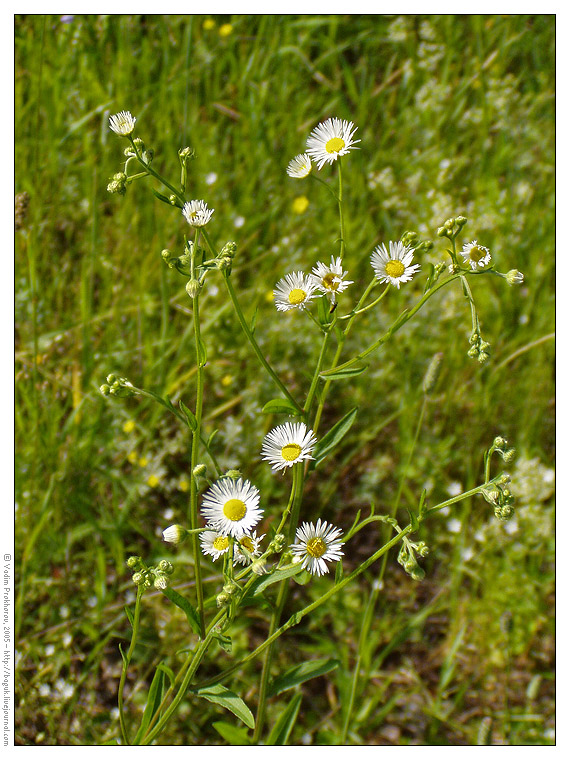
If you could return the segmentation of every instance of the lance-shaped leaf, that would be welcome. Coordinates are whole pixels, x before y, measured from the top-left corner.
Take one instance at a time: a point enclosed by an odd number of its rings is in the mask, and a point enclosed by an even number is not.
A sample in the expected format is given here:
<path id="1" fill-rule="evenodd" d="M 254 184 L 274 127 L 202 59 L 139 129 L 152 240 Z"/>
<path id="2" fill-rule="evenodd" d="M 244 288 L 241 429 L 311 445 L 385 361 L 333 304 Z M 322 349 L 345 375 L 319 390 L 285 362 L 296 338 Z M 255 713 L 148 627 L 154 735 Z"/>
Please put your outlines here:
<path id="1" fill-rule="evenodd" d="M 313 467 L 317 467 L 330 452 L 337 446 L 353 424 L 359 408 L 357 406 L 350 411 L 329 430 L 318 443 L 314 452 L 314 460 Z"/>
<path id="2" fill-rule="evenodd" d="M 147 702 L 145 707 L 140 725 L 134 740 L 135 744 L 143 737 L 148 727 L 150 722 L 158 709 L 162 700 L 164 683 L 164 671 L 159 667 L 156 671 L 148 693 Z"/>
<path id="3" fill-rule="evenodd" d="M 271 400 L 264 405 L 262 412 L 266 414 L 285 414 L 295 416 L 299 414 L 299 409 L 292 402 L 287 399 L 276 398 Z"/>
<path id="4" fill-rule="evenodd" d="M 321 373 L 321 376 L 327 380 L 336 380 L 349 378 L 357 376 L 363 373 L 367 369 L 368 365 L 357 367 L 348 367 L 344 369 L 333 370 L 329 370 Z"/>
<path id="5" fill-rule="evenodd" d="M 286 708 L 281 714 L 271 731 L 267 741 L 267 746 L 283 746 L 287 744 L 290 734 L 295 724 L 302 699 L 302 694 L 295 694 Z"/>
<path id="6" fill-rule="evenodd" d="M 172 602 L 184 612 L 193 631 L 199 635 L 201 634 L 200 623 L 198 613 L 188 600 L 173 589 L 169 587 L 162 589 L 162 593 Z"/>
<path id="7" fill-rule="evenodd" d="M 331 658 L 321 658 L 319 659 L 302 663 L 293 667 L 280 676 L 276 677 L 270 685 L 268 691 L 268 697 L 274 696 L 282 692 L 292 688 L 311 679 L 325 674 L 337 668 L 340 664 L 339 660 Z"/>
<path id="8" fill-rule="evenodd" d="M 237 727 L 224 721 L 217 721 L 212 723 L 213 726 L 218 732 L 230 745 L 237 746 L 246 746 L 251 744 L 247 730 L 242 727 Z"/>
<path id="9" fill-rule="evenodd" d="M 301 572 L 302 568 L 301 563 L 296 563 L 278 570 L 260 580 L 259 584 L 255 587 L 254 595 L 258 595 L 269 586 L 275 583 L 293 576 Z"/>
<path id="10" fill-rule="evenodd" d="M 190 690 L 190 692 L 197 696 L 219 705 L 230 711 L 252 730 L 255 726 L 255 721 L 252 713 L 243 700 L 235 693 L 221 684 L 215 684 L 195 690 Z"/>

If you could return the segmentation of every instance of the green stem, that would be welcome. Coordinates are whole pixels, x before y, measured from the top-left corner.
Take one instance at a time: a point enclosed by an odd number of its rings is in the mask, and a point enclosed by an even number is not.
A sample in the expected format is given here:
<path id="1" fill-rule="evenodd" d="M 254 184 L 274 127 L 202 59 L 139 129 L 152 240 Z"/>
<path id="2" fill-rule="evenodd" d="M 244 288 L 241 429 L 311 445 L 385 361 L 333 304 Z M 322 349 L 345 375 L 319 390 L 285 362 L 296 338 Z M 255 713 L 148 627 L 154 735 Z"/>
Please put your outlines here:
<path id="1" fill-rule="evenodd" d="M 286 397 L 300 411 L 300 407 L 286 387 L 279 378 L 266 360 L 249 327 L 246 321 L 240 306 L 229 275 L 224 272 L 224 280 L 235 311 L 243 331 L 259 360 L 280 390 Z"/>
<path id="2" fill-rule="evenodd" d="M 123 665 L 118 690 L 118 698 L 119 720 L 123 741 L 128 745 L 130 744 L 124 716 L 124 699 L 123 695 L 127 672 L 136 644 L 139 626 L 141 601 L 143 590 L 143 586 L 138 586 L 137 591 L 133 620 L 132 633 L 130 645 L 126 655 L 123 655 Z"/>
<path id="3" fill-rule="evenodd" d="M 339 182 L 338 193 L 338 203 L 340 227 L 340 257 L 343 258 L 345 253 L 345 228 L 343 210 L 342 204 L 343 200 L 342 173 L 342 161 L 338 160 L 338 178 Z"/>
<path id="4" fill-rule="evenodd" d="M 135 152 L 135 156 L 138 161 L 144 168 L 151 175 L 171 191 L 183 205 L 186 201 L 185 196 L 173 186 L 163 177 L 159 173 L 154 170 L 150 164 L 145 163 L 137 148 L 131 135 L 129 135 L 128 138 Z"/>
<path id="5" fill-rule="evenodd" d="M 315 370 L 304 407 L 304 413 L 306 421 L 308 422 L 311 408 L 320 378 L 320 372 L 321 372 L 330 336 L 336 322 L 336 312 L 333 320 L 323 339 L 319 356 Z"/>

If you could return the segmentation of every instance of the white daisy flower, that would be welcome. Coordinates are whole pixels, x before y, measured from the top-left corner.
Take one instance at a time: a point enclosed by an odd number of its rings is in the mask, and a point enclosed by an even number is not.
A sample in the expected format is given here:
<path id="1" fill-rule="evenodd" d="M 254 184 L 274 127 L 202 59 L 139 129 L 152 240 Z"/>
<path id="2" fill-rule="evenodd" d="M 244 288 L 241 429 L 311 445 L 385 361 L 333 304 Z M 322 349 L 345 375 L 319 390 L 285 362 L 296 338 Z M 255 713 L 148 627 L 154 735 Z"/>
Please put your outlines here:
<path id="1" fill-rule="evenodd" d="M 234 564 L 249 565 L 253 560 L 253 558 L 259 557 L 261 553 L 260 544 L 261 540 L 265 537 L 265 533 L 258 538 L 255 531 L 251 534 L 243 535 L 236 543 L 234 546 Z"/>
<path id="2" fill-rule="evenodd" d="M 229 548 L 229 536 L 214 530 L 208 530 L 200 533 L 200 538 L 201 548 L 203 553 L 212 557 L 214 561 L 227 552 Z"/>
<path id="3" fill-rule="evenodd" d="M 303 568 L 310 573 L 319 576 L 330 571 L 326 561 L 338 561 L 343 554 L 340 547 L 344 544 L 338 539 L 342 534 L 341 530 L 318 519 L 317 524 L 304 522 L 296 531 L 296 543 L 289 547 L 294 555 L 294 562 L 301 562 Z"/>
<path id="4" fill-rule="evenodd" d="M 464 244 L 461 254 L 464 258 L 465 264 L 469 263 L 470 267 L 474 270 L 476 270 L 478 266 L 482 268 L 489 264 L 491 260 L 491 255 L 488 248 L 479 245 L 476 240 Z"/>
<path id="5" fill-rule="evenodd" d="M 215 209 L 208 209 L 207 204 L 202 200 L 193 200 L 184 204 L 182 211 L 183 214 L 189 224 L 194 227 L 203 227 L 208 223 Z"/>
<path id="6" fill-rule="evenodd" d="M 420 267 L 418 264 L 411 265 L 413 258 L 413 249 L 405 246 L 399 241 L 395 243 L 390 240 L 389 245 L 389 254 L 384 244 L 376 247 L 371 256 L 371 263 L 377 278 L 380 282 L 386 282 L 396 286 L 399 289 L 401 283 L 409 281 Z"/>
<path id="7" fill-rule="evenodd" d="M 317 440 L 312 430 L 308 429 L 305 423 L 292 423 L 288 422 L 273 429 L 265 436 L 261 451 L 262 459 L 270 462 L 273 470 L 277 471 L 289 467 L 302 460 L 313 459 L 311 453 L 315 447 Z"/>
<path id="8" fill-rule="evenodd" d="M 343 271 L 342 263 L 342 259 L 331 256 L 331 262 L 329 266 L 319 261 L 313 269 L 311 277 L 317 289 L 326 294 L 331 298 L 331 302 L 335 303 L 337 293 L 343 292 L 354 281 L 346 281 L 343 279 L 348 273 L 348 271 Z"/>
<path id="9" fill-rule="evenodd" d="M 316 286 L 312 278 L 300 271 L 288 274 L 277 283 L 273 292 L 275 305 L 278 311 L 285 311 L 296 308 L 304 308 L 306 304 L 314 298 L 314 293 Z"/>
<path id="10" fill-rule="evenodd" d="M 201 513 L 212 529 L 239 539 L 256 525 L 262 517 L 262 511 L 259 507 L 259 491 L 246 480 L 227 478 L 223 478 L 213 484 L 204 495 Z"/>
<path id="11" fill-rule="evenodd" d="M 286 171 L 289 176 L 295 178 L 304 178 L 310 174 L 312 167 L 310 156 L 306 153 L 298 155 L 290 161 Z"/>
<path id="12" fill-rule="evenodd" d="M 307 152 L 320 170 L 325 163 L 332 163 L 340 156 L 347 154 L 359 140 L 352 139 L 357 128 L 350 122 L 336 118 L 332 118 L 318 125 L 313 130 L 307 140 Z"/>
<path id="13" fill-rule="evenodd" d="M 120 136 L 129 136 L 134 130 L 136 119 L 129 111 L 122 111 L 117 114 L 109 116 L 109 123 L 110 129 Z"/>

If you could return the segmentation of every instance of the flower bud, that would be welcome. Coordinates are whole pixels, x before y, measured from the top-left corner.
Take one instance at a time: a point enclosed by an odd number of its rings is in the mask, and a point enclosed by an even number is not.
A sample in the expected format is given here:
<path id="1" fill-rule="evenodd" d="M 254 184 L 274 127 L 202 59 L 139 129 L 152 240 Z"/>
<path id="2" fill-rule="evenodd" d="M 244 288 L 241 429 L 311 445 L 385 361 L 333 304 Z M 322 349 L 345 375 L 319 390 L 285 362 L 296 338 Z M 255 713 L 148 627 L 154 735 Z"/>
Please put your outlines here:
<path id="1" fill-rule="evenodd" d="M 507 440 L 500 436 L 498 436 L 494 439 L 493 443 L 493 447 L 497 449 L 503 449 L 505 448 L 507 444 Z"/>
<path id="2" fill-rule="evenodd" d="M 231 469 L 226 472 L 224 477 L 228 477 L 232 479 L 238 479 L 242 477 L 242 473 L 238 470 L 235 469 Z"/>
<path id="3" fill-rule="evenodd" d="M 251 568 L 252 572 L 258 575 L 264 575 L 267 571 L 265 566 L 266 564 L 266 560 L 262 558 L 259 558 L 252 563 Z"/>
<path id="4" fill-rule="evenodd" d="M 447 229 L 446 228 L 442 226 L 437 229 L 437 236 L 440 237 L 447 237 L 448 233 Z"/>
<path id="5" fill-rule="evenodd" d="M 166 575 L 170 575 L 174 572 L 174 568 L 171 562 L 167 560 L 161 560 L 158 565 L 158 570 Z"/>
<path id="6" fill-rule="evenodd" d="M 450 218 L 451 219 L 447 219 L 444 223 L 444 227 L 447 231 L 451 232 L 453 230 L 454 224 L 454 219 Z"/>
<path id="7" fill-rule="evenodd" d="M 169 543 L 176 544 L 180 544 L 186 539 L 188 535 L 188 531 L 182 526 L 178 524 L 170 526 L 164 530 L 162 534 L 163 540 Z"/>
<path id="8" fill-rule="evenodd" d="M 193 299 L 200 293 L 201 287 L 199 281 L 195 279 L 190 279 L 186 285 L 186 290 L 189 296 Z"/>
<path id="9" fill-rule="evenodd" d="M 168 578 L 165 574 L 161 573 L 156 573 L 154 580 L 154 587 L 159 590 L 163 590 L 167 588 L 169 582 Z"/>
<path id="10" fill-rule="evenodd" d="M 129 557 L 126 563 L 129 568 L 134 569 L 140 569 L 142 566 L 142 562 L 141 557 L 137 556 L 133 556 Z"/>
<path id="11" fill-rule="evenodd" d="M 193 470 L 193 474 L 195 478 L 201 477 L 206 475 L 207 469 L 207 468 L 205 464 L 197 464 Z"/>
<path id="12" fill-rule="evenodd" d="M 459 227 L 463 227 L 467 222 L 468 221 L 466 217 L 462 216 L 459 216 L 455 218 L 455 222 Z"/>
<path id="13" fill-rule="evenodd" d="M 102 384 L 99 389 L 102 394 L 102 395 L 106 396 L 110 395 L 110 386 L 107 384 Z"/>
<path id="14" fill-rule="evenodd" d="M 216 597 L 216 603 L 219 608 L 226 606 L 230 601 L 230 597 L 227 593 L 223 592 Z"/>
<path id="15" fill-rule="evenodd" d="M 524 274 L 517 270 L 515 269 L 508 271 L 505 278 L 510 286 L 522 284 L 524 281 Z"/>
<path id="16" fill-rule="evenodd" d="M 133 583 L 137 586 L 144 584 L 145 580 L 145 576 L 144 573 L 138 572 L 137 572 L 133 574 L 132 579 Z"/>
<path id="17" fill-rule="evenodd" d="M 504 452 L 503 459 L 505 463 L 509 463 L 513 461 L 515 459 L 516 455 L 516 450 L 515 448 L 511 448 Z"/>
<path id="18" fill-rule="evenodd" d="M 282 551 L 285 545 L 286 541 L 286 537 L 282 534 L 276 534 L 270 544 L 269 550 L 277 553 Z"/>

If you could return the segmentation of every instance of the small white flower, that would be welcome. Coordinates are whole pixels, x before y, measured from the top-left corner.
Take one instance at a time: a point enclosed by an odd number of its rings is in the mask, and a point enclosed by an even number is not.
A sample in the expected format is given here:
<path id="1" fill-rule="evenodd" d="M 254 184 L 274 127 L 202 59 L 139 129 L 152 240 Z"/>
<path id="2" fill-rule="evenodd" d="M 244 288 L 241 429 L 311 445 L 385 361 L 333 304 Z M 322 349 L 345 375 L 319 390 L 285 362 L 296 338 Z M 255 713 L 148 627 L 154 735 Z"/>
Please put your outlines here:
<path id="1" fill-rule="evenodd" d="M 182 211 L 183 214 L 189 224 L 194 227 L 203 227 L 208 223 L 215 209 L 208 209 L 207 204 L 202 200 L 193 200 L 184 204 Z"/>
<path id="2" fill-rule="evenodd" d="M 340 547 L 344 544 L 338 539 L 342 534 L 341 530 L 318 519 L 316 525 L 304 522 L 296 531 L 296 543 L 289 547 L 294 555 L 294 562 L 302 562 L 302 567 L 310 573 L 319 576 L 329 571 L 326 561 L 338 561 L 343 554 Z"/>
<path id="3" fill-rule="evenodd" d="M 332 303 L 335 303 L 337 293 L 343 292 L 354 281 L 346 281 L 343 279 L 348 273 L 348 271 L 343 271 L 342 260 L 339 256 L 336 260 L 332 255 L 330 267 L 319 261 L 313 268 L 311 277 L 317 289 L 326 294 L 330 297 Z"/>
<path id="4" fill-rule="evenodd" d="M 212 556 L 214 561 L 227 552 L 229 547 L 229 540 L 228 536 L 213 530 L 208 530 L 200 533 L 200 540 L 202 552 L 206 555 Z"/>
<path id="5" fill-rule="evenodd" d="M 316 288 L 314 281 L 310 277 L 299 271 L 288 274 L 277 283 L 274 289 L 274 300 L 277 310 L 281 311 L 285 311 L 296 308 L 304 308 L 306 304 L 314 298 L 314 292 Z"/>
<path id="6" fill-rule="evenodd" d="M 188 535 L 188 531 L 181 525 L 176 524 L 168 527 L 162 532 L 162 536 L 164 541 L 170 543 L 177 544 L 181 543 L 185 540 Z"/>
<path id="7" fill-rule="evenodd" d="M 205 181 L 208 186 L 214 185 L 217 180 L 218 176 L 215 172 L 214 172 L 209 172 L 205 177 Z"/>
<path id="8" fill-rule="evenodd" d="M 474 270 L 476 270 L 478 266 L 482 268 L 486 266 L 491 260 L 491 255 L 488 248 L 478 245 L 477 241 L 475 240 L 468 243 L 464 244 L 461 254 L 464 258 L 465 263 L 469 263 L 470 267 Z"/>
<path id="9" fill-rule="evenodd" d="M 203 500 L 201 513 L 211 528 L 219 532 L 239 539 L 256 525 L 262 517 L 262 511 L 259 507 L 259 491 L 246 480 L 227 478 L 223 478 L 213 484 L 205 494 Z"/>
<path id="10" fill-rule="evenodd" d="M 273 429 L 265 436 L 261 451 L 262 459 L 270 462 L 272 469 L 276 471 L 289 467 L 302 460 L 313 459 L 311 453 L 315 447 L 317 440 L 312 430 L 308 429 L 305 423 L 292 423 L 288 422 Z"/>
<path id="11" fill-rule="evenodd" d="M 261 553 L 260 544 L 261 540 L 265 537 L 265 533 L 258 538 L 255 531 L 251 534 L 244 535 L 234 544 L 234 564 L 248 565 L 252 562 L 254 558 L 259 557 Z"/>
<path id="12" fill-rule="evenodd" d="M 290 161 L 286 171 L 289 176 L 295 178 L 304 178 L 310 174 L 312 167 L 310 156 L 306 153 L 298 155 Z"/>
<path id="13" fill-rule="evenodd" d="M 350 122 L 336 118 L 332 118 L 318 125 L 313 130 L 307 140 L 307 153 L 317 164 L 319 171 L 325 163 L 332 163 L 340 156 L 347 154 L 359 140 L 352 139 L 357 128 Z"/>
<path id="14" fill-rule="evenodd" d="M 120 136 L 129 136 L 134 130 L 136 119 L 129 111 L 122 111 L 117 114 L 109 116 L 109 123 L 110 129 Z"/>
<path id="15" fill-rule="evenodd" d="M 411 265 L 413 258 L 413 249 L 407 247 L 400 241 L 395 243 L 390 240 L 389 245 L 389 254 L 384 244 L 376 247 L 371 256 L 371 263 L 377 279 L 381 282 L 385 282 L 394 285 L 399 289 L 401 283 L 409 281 L 420 267 L 418 264 Z"/>

